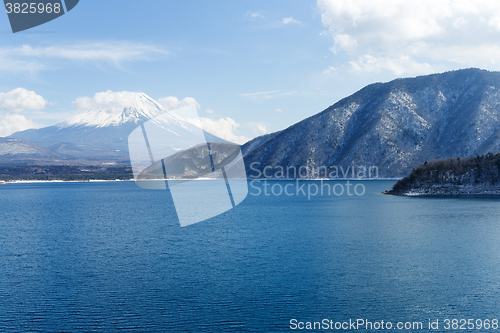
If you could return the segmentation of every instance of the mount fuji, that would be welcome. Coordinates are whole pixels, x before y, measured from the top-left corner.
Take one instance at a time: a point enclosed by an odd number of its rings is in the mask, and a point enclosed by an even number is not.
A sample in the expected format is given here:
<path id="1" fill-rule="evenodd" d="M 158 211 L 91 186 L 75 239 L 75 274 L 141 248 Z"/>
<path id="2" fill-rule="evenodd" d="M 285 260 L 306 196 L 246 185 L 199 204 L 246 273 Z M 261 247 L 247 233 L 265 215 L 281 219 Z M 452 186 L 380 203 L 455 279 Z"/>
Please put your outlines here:
<path id="1" fill-rule="evenodd" d="M 127 97 L 122 106 L 110 106 L 106 108 L 91 108 L 68 119 L 48 127 L 37 129 L 30 129 L 12 134 L 9 138 L 27 140 L 57 155 L 62 162 L 80 164 L 98 164 L 105 163 L 123 165 L 129 164 L 128 143 L 128 136 L 136 128 L 143 123 L 157 116 L 168 112 L 159 104 L 144 93 L 127 93 Z M 224 140 L 205 132 L 207 140 L 218 142 L 224 142 Z M 172 122 L 172 126 L 177 126 L 178 122 Z M 176 131 L 176 127 L 170 130 Z"/>

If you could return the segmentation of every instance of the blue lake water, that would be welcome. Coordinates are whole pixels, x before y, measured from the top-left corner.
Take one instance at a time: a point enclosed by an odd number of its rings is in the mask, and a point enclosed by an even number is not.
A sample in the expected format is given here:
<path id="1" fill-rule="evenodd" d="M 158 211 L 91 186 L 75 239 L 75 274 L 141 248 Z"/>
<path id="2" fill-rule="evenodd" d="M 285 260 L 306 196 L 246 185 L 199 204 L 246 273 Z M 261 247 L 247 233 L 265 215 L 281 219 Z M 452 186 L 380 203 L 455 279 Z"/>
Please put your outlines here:
<path id="1" fill-rule="evenodd" d="M 0 332 L 273 332 L 290 331 L 290 319 L 305 322 L 327 319 L 340 322 L 362 318 L 374 321 L 423 322 L 425 332 L 429 320 L 439 320 L 439 331 L 445 332 L 443 319 L 500 319 L 500 199 L 488 197 L 434 198 L 400 197 L 381 195 L 382 191 L 391 188 L 393 181 L 363 181 L 367 192 L 362 196 L 296 196 L 250 195 L 237 207 L 217 217 L 180 229 L 172 201 L 167 192 L 140 189 L 132 182 L 88 183 L 12 184 L 0 186 Z"/>

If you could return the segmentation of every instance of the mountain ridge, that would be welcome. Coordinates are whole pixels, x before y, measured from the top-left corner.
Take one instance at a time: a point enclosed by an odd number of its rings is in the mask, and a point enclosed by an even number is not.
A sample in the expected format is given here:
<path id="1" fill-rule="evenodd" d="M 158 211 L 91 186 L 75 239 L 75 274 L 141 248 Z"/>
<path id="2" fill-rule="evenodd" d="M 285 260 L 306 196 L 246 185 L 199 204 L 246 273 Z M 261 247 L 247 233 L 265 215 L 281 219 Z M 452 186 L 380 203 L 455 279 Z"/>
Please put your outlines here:
<path id="1" fill-rule="evenodd" d="M 0 164 L 27 164 L 36 161 L 46 163 L 50 161 L 59 162 L 65 159 L 61 156 L 35 144 L 29 141 L 21 139 L 5 138 L 0 138 Z"/>
<path id="2" fill-rule="evenodd" d="M 500 151 L 500 74 L 472 68 L 411 78 L 403 78 L 384 83 L 373 83 L 346 97 L 317 114 L 311 116 L 283 130 L 253 139 L 242 147 L 247 167 L 254 163 L 254 168 L 262 169 L 266 166 L 298 167 L 309 165 L 314 166 L 351 165 L 378 166 L 381 177 L 401 177 L 415 166 L 427 160 L 483 154 L 489 151 Z"/>

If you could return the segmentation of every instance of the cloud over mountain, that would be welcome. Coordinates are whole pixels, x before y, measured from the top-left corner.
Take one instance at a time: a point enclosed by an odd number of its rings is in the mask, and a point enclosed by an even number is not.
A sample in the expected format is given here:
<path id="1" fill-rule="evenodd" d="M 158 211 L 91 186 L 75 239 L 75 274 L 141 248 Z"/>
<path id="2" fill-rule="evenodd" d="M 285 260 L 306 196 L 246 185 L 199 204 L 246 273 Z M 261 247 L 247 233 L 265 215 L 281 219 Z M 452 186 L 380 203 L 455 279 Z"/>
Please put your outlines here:
<path id="1" fill-rule="evenodd" d="M 135 106 L 139 103 L 141 98 L 140 94 L 133 92 L 124 91 L 118 92 L 109 91 L 96 93 L 93 97 L 86 97 L 88 96 L 78 97 L 73 103 L 73 104 L 77 110 L 98 109 L 109 109 L 115 111 L 121 111 L 127 107 Z"/>
<path id="2" fill-rule="evenodd" d="M 169 96 L 167 97 L 161 98 L 157 101 L 167 110 L 173 110 L 181 108 L 187 106 L 191 105 L 195 105 L 198 109 L 200 108 L 200 104 L 192 97 L 186 97 L 180 101 L 177 97 L 173 96 Z"/>

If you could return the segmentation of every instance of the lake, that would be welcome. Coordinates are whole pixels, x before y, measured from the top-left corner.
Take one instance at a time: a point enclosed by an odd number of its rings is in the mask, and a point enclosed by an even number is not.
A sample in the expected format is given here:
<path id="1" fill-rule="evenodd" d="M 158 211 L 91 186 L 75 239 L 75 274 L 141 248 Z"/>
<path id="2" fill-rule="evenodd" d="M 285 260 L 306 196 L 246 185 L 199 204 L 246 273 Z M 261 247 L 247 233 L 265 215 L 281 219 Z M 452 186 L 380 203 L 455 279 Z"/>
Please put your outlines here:
<path id="1" fill-rule="evenodd" d="M 492 325 L 500 315 L 500 199 L 492 197 L 399 197 L 379 194 L 392 187 L 394 181 L 351 181 L 364 187 L 364 195 L 272 195 L 255 195 L 260 184 L 254 183 L 247 198 L 232 210 L 203 222 L 180 228 L 169 191 L 142 190 L 132 182 L 13 184 L 0 186 L 1 217 L 0 231 L 0 332 L 275 332 L 299 330 L 300 323 L 328 321 L 332 326 L 360 319 L 374 323 L 384 321 L 392 324 L 422 322 L 422 331 L 429 331 L 428 324 L 437 320 L 439 327 L 432 332 L 448 332 L 446 320 L 474 319 Z M 267 181 L 272 185 L 287 186 L 292 181 Z M 328 184 L 346 184 L 339 180 Z"/>

